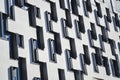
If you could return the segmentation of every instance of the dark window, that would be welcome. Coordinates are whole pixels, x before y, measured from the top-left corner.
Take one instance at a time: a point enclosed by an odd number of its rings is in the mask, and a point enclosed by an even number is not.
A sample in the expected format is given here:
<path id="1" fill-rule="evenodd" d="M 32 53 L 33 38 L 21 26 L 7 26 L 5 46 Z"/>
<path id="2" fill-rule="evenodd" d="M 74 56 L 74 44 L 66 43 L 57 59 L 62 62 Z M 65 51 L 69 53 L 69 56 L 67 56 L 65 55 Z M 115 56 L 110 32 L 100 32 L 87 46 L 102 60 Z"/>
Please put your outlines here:
<path id="1" fill-rule="evenodd" d="M 99 16 L 98 18 L 97 12 L 98 11 L 94 10 L 95 20 L 97 25 L 100 26 L 101 26 L 100 23 Z"/>
<path id="2" fill-rule="evenodd" d="M 96 62 L 95 55 L 96 54 L 92 53 L 92 57 L 94 70 L 95 72 L 99 73 L 99 70 Z"/>
<path id="3" fill-rule="evenodd" d="M 40 12 L 40 8 L 36 7 L 36 16 L 37 18 L 41 18 Z"/>
<path id="4" fill-rule="evenodd" d="M 66 54 L 67 62 L 67 67 L 69 70 L 73 70 L 73 66 L 72 62 L 71 51 L 70 50 L 66 50 Z"/>
<path id="5" fill-rule="evenodd" d="M 40 70 L 41 76 L 41 80 L 48 80 L 47 68 L 47 64 L 45 63 L 40 63 Z"/>
<path id="6" fill-rule="evenodd" d="M 83 16 L 79 16 L 79 24 L 78 22 L 79 26 L 79 31 L 83 33 L 85 33 L 85 29 Z"/>
<path id="7" fill-rule="evenodd" d="M 105 52 L 105 47 L 103 42 L 102 37 L 103 36 L 99 35 L 100 44 L 101 48 L 101 50 Z"/>
<path id="8" fill-rule="evenodd" d="M 105 22 L 106 30 L 110 31 L 110 28 L 108 23 L 107 18 L 108 17 L 104 16 Z"/>
<path id="9" fill-rule="evenodd" d="M 10 58 L 14 59 L 18 59 L 18 52 L 17 41 L 16 34 L 12 33 L 11 32 L 10 39 Z"/>
<path id="10" fill-rule="evenodd" d="M 51 19 L 51 13 L 50 13 L 46 11 L 46 14 L 47 26 L 48 31 L 52 32 L 53 31 L 53 27 Z"/>
<path id="11" fill-rule="evenodd" d="M 75 45 L 75 40 L 71 38 L 72 39 L 69 39 L 70 42 L 71 54 L 70 54 L 72 58 L 75 58 L 73 59 L 77 58 L 76 46 Z"/>
<path id="12" fill-rule="evenodd" d="M 86 64 L 90 65 L 91 64 L 89 52 L 88 47 L 87 45 L 83 45 L 84 55 L 84 60 Z"/>
<path id="13" fill-rule="evenodd" d="M 72 13 L 76 15 L 79 15 L 78 11 L 77 0 L 71 0 Z"/>
<path id="14" fill-rule="evenodd" d="M 15 5 L 19 7 L 23 7 L 24 5 L 24 0 L 15 0 Z"/>
<path id="15" fill-rule="evenodd" d="M 91 1 L 90 0 L 86 0 L 86 5 L 87 11 L 92 12 L 92 8 Z"/>
<path id="16" fill-rule="evenodd" d="M 102 56 L 102 52 L 100 48 L 95 48 L 96 55 L 95 53 L 96 64 L 101 65 L 99 66 L 103 65 Z"/>
<path id="17" fill-rule="evenodd" d="M 6 29 L 5 31 L 6 27 L 6 23 L 7 17 L 4 13 L 3 15 L 0 11 L 0 37 L 5 38 L 5 34 L 6 35 L 5 33 Z"/>
<path id="18" fill-rule="evenodd" d="M 36 32 L 37 36 L 38 48 L 43 50 L 45 48 L 44 39 L 43 28 L 38 26 L 36 29 L 37 31 Z"/>
<path id="19" fill-rule="evenodd" d="M 74 74 L 75 80 L 83 80 L 83 76 L 81 71 L 77 70 L 74 70 Z"/>
<path id="20" fill-rule="evenodd" d="M 116 46 L 116 44 L 114 40 L 110 39 L 109 38 L 109 43 L 111 48 L 112 54 L 112 55 L 116 55 L 116 50 L 115 52 Z"/>
<path id="21" fill-rule="evenodd" d="M 10 80 L 19 80 L 18 69 L 17 67 L 10 67 Z"/>
<path id="22" fill-rule="evenodd" d="M 24 39 L 23 35 L 16 34 L 17 44 L 19 47 L 24 48 Z"/>
<path id="23" fill-rule="evenodd" d="M 82 54 L 80 54 L 81 65 L 82 67 L 82 72 L 87 75 L 88 74 L 87 70 L 84 59 L 84 55 Z"/>
<path id="24" fill-rule="evenodd" d="M 51 19 L 56 22 L 58 21 L 57 13 L 56 4 L 52 2 L 50 2 L 51 8 Z"/>
<path id="25" fill-rule="evenodd" d="M 90 23 L 91 27 L 91 35 L 94 40 L 98 39 L 97 38 L 97 35 L 95 25 L 94 23 Z"/>
<path id="26" fill-rule="evenodd" d="M 65 4 L 64 0 L 59 0 L 60 6 L 60 8 L 65 9 Z"/>
<path id="27" fill-rule="evenodd" d="M 92 47 L 94 47 L 94 43 L 92 37 L 91 32 L 92 31 L 88 30 L 88 35 L 91 48 Z"/>
<path id="28" fill-rule="evenodd" d="M 79 21 L 75 20 L 75 25 L 77 37 L 80 39 L 82 39 L 81 32 L 80 34 L 79 27 Z"/>
<path id="29" fill-rule="evenodd" d="M 26 63 L 26 59 L 24 58 L 20 58 L 19 56 L 18 62 L 19 68 L 20 80 L 27 80 L 27 72 Z"/>
<path id="30" fill-rule="evenodd" d="M 109 75 L 111 74 L 109 65 L 108 58 L 107 57 L 103 57 L 103 66 L 104 66 L 106 70 L 106 74 Z"/>
<path id="31" fill-rule="evenodd" d="M 52 61 L 57 62 L 55 49 L 56 48 L 55 45 L 55 41 L 53 39 L 49 39 L 49 43 L 50 51 L 50 57 Z"/>
<path id="32" fill-rule="evenodd" d="M 107 31 L 105 27 L 101 27 L 102 35 L 102 40 L 106 42 L 108 42 L 108 35 Z"/>
<path id="33" fill-rule="evenodd" d="M 115 22 L 116 26 L 120 26 L 120 21 L 118 15 L 119 14 L 114 13 L 115 15 Z"/>
<path id="34" fill-rule="evenodd" d="M 107 19 L 107 21 L 111 22 L 111 18 L 110 11 L 107 7 L 106 9 Z"/>
<path id="35" fill-rule="evenodd" d="M 71 28 L 72 26 L 72 22 L 71 15 L 69 10 L 65 10 L 66 18 L 66 25 Z"/>
<path id="36" fill-rule="evenodd" d="M 59 80 L 66 80 L 65 77 L 65 73 L 63 69 L 58 69 Z"/>
<path id="37" fill-rule="evenodd" d="M 100 17 L 102 17 L 102 12 L 100 3 L 96 2 L 97 11 L 97 15 Z"/>
<path id="38" fill-rule="evenodd" d="M 83 0 L 83 4 L 84 12 L 85 16 L 89 17 L 88 10 L 87 9 L 87 5 L 85 1 Z"/>
<path id="39" fill-rule="evenodd" d="M 61 44 L 60 34 L 59 33 L 55 33 L 54 36 L 55 48 L 56 53 L 61 54 L 62 53 Z"/>
<path id="40" fill-rule="evenodd" d="M 39 58 L 38 53 L 38 47 L 37 40 L 31 38 L 30 41 L 31 39 L 31 48 L 32 60 L 34 62 L 38 62 L 39 59 L 38 56 Z"/>
<path id="41" fill-rule="evenodd" d="M 110 59 L 112 71 L 113 76 L 118 77 L 120 77 L 120 69 L 119 62 L 116 60 Z"/>

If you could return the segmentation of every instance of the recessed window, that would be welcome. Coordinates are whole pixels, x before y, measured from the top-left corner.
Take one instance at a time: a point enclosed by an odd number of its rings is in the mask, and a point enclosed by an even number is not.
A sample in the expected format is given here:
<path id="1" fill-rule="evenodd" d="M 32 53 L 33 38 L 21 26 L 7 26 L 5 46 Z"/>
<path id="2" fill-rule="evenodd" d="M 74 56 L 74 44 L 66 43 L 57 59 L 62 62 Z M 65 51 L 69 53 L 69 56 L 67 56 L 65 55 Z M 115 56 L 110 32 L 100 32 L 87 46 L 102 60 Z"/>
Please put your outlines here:
<path id="1" fill-rule="evenodd" d="M 102 12 L 100 3 L 96 2 L 94 3 L 96 3 L 97 11 L 97 15 L 100 17 L 102 17 Z"/>
<path id="2" fill-rule="evenodd" d="M 19 80 L 18 69 L 17 67 L 10 67 L 10 80 Z"/>
<path id="3" fill-rule="evenodd" d="M 78 11 L 77 0 L 71 0 L 72 13 L 76 15 L 79 15 Z"/>
<path id="4" fill-rule="evenodd" d="M 58 69 L 59 80 L 65 80 L 65 73 L 63 69 Z"/>
<path id="5" fill-rule="evenodd" d="M 24 48 L 24 39 L 23 35 L 16 34 L 17 44 L 19 47 Z"/>
<path id="6" fill-rule="evenodd" d="M 66 18 L 66 25 L 71 28 L 72 28 L 72 23 L 71 14 L 69 10 L 65 10 Z"/>

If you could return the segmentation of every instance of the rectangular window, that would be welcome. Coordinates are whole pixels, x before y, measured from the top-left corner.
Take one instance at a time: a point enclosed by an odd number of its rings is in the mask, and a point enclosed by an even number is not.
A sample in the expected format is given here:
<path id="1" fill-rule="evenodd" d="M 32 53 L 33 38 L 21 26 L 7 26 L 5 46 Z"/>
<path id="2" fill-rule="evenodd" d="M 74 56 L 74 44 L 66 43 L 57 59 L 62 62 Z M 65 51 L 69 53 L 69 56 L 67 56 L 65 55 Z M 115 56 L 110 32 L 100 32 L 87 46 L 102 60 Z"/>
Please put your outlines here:
<path id="1" fill-rule="evenodd" d="M 88 35 L 91 48 L 92 47 L 94 47 L 94 43 L 92 37 L 91 32 L 92 31 L 88 30 Z"/>
<path id="2" fill-rule="evenodd" d="M 66 25 L 71 28 L 72 28 L 72 23 L 71 14 L 69 10 L 65 10 L 66 18 Z"/>
<path id="3" fill-rule="evenodd" d="M 78 9 L 77 2 L 76 0 L 71 0 L 72 13 L 76 15 L 79 15 Z"/>
<path id="4" fill-rule="evenodd" d="M 24 48 L 24 39 L 23 35 L 16 34 L 17 44 L 19 47 Z"/>
<path id="5" fill-rule="evenodd" d="M 31 38 L 30 41 L 31 39 L 31 49 L 32 61 L 34 62 L 38 62 L 39 60 L 38 51 L 37 47 L 38 48 L 37 40 Z"/>
<path id="6" fill-rule="evenodd" d="M 84 55 L 84 60 L 86 64 L 90 65 L 91 64 L 89 52 L 88 47 L 87 45 L 83 45 Z"/>
<path id="7" fill-rule="evenodd" d="M 19 71 L 20 77 L 19 75 L 20 79 L 21 80 L 27 80 L 27 70 L 26 63 L 26 59 L 24 58 L 19 57 L 18 62 L 19 67 Z"/>
<path id="8" fill-rule="evenodd" d="M 51 10 L 51 19 L 56 22 L 58 21 L 57 13 L 56 4 L 52 2 L 50 2 Z"/>
<path id="9" fill-rule="evenodd" d="M 40 70 L 41 76 L 41 80 L 48 80 L 48 76 L 47 69 L 47 64 L 45 63 L 40 63 Z"/>
<path id="10" fill-rule="evenodd" d="M 97 35 L 95 25 L 94 23 L 90 23 L 91 29 L 91 35 L 94 40 L 98 39 L 97 38 Z"/>
<path id="11" fill-rule="evenodd" d="M 87 9 L 87 5 L 85 1 L 81 1 L 83 2 L 83 7 L 85 16 L 89 17 L 88 10 Z"/>
<path id="12" fill-rule="evenodd" d="M 12 33 L 10 33 L 10 43 L 9 41 L 10 45 L 10 58 L 14 59 L 18 59 L 18 52 L 17 41 L 16 34 Z"/>
<path id="13" fill-rule="evenodd" d="M 15 0 L 15 5 L 19 7 L 23 7 L 24 5 L 24 0 Z"/>
<path id="14" fill-rule="evenodd" d="M 71 53 L 71 57 L 75 59 L 77 58 L 77 54 L 76 49 L 75 40 L 71 38 L 70 40 L 69 38 L 70 43 Z"/>
<path id="15" fill-rule="evenodd" d="M 115 52 L 116 46 L 116 44 L 114 40 L 110 39 L 109 38 L 109 43 L 111 48 L 112 54 L 112 55 L 116 55 L 116 50 Z"/>
<path id="16" fill-rule="evenodd" d="M 17 67 L 10 67 L 10 80 L 19 80 L 18 69 Z"/>
<path id="17" fill-rule="evenodd" d="M 65 73 L 63 69 L 58 69 L 59 80 L 66 80 L 65 77 Z"/>
<path id="18" fill-rule="evenodd" d="M 105 27 L 103 27 L 101 28 L 102 34 L 102 40 L 106 42 L 108 42 L 108 35 L 107 31 Z"/>
<path id="19" fill-rule="evenodd" d="M 62 53 L 61 44 L 60 34 L 58 33 L 54 33 L 54 36 L 55 48 L 56 53 L 61 54 Z"/>
<path id="20" fill-rule="evenodd" d="M 86 0 L 85 4 L 86 2 L 86 5 L 87 11 L 92 12 L 92 8 L 91 1 L 90 0 Z"/>
<path id="21" fill-rule="evenodd" d="M 83 16 L 79 16 L 79 31 L 83 33 L 85 33 L 85 29 Z"/>
<path id="22" fill-rule="evenodd" d="M 74 76 L 75 80 L 83 80 L 83 78 L 82 71 L 76 70 L 74 70 Z"/>
<path id="23" fill-rule="evenodd" d="M 50 59 L 55 62 L 57 62 L 55 49 L 56 48 L 55 45 L 55 41 L 53 39 L 49 39 L 49 43 L 50 51 Z"/>
<path id="24" fill-rule="evenodd" d="M 36 7 L 36 16 L 37 18 L 41 18 L 40 9 L 41 8 Z"/>
<path id="25" fill-rule="evenodd" d="M 36 29 L 37 39 L 38 44 L 38 48 L 44 50 L 45 47 L 44 40 L 43 28 L 38 26 Z"/>
<path id="26" fill-rule="evenodd" d="M 100 3 L 96 2 L 94 3 L 96 3 L 97 11 L 97 15 L 102 18 L 102 12 Z"/>
<path id="27" fill-rule="evenodd" d="M 107 7 L 106 9 L 105 7 L 107 16 L 107 21 L 111 22 L 111 18 L 110 11 Z"/>

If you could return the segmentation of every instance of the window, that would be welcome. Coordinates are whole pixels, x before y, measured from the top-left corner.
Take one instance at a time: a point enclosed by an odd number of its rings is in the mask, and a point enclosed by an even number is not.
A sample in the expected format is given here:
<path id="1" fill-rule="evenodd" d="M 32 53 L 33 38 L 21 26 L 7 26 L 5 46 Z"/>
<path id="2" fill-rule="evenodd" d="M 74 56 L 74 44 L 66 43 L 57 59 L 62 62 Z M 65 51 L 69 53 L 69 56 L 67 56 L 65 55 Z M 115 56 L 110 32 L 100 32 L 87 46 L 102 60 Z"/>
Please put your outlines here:
<path id="1" fill-rule="evenodd" d="M 120 53 L 120 42 L 118 42 L 118 47 Z"/>
<path id="2" fill-rule="evenodd" d="M 86 0 L 86 5 L 87 11 L 92 12 L 92 8 L 91 1 L 90 0 Z"/>
<path id="3" fill-rule="evenodd" d="M 120 77 L 120 69 L 119 62 L 116 60 L 110 59 L 112 71 L 113 76 L 118 77 Z"/>
<path id="4" fill-rule="evenodd" d="M 40 12 L 40 8 L 36 7 L 36 16 L 37 18 L 41 18 Z"/>
<path id="5" fill-rule="evenodd" d="M 96 2 L 97 11 L 97 15 L 102 18 L 102 12 L 101 8 L 100 3 Z"/>
<path id="6" fill-rule="evenodd" d="M 51 19 L 56 22 L 58 21 L 57 13 L 56 4 L 52 2 L 50 2 L 51 8 Z"/>
<path id="7" fill-rule="evenodd" d="M 96 55 L 95 53 L 96 64 L 101 66 L 102 64 L 103 66 L 102 54 L 102 52 L 100 48 L 95 48 L 95 51 Z"/>
<path id="8" fill-rule="evenodd" d="M 19 71 L 20 77 L 19 75 L 20 79 L 21 80 L 27 80 L 27 72 L 26 63 L 26 59 L 24 58 L 19 57 L 18 62 L 19 67 Z"/>
<path id="9" fill-rule="evenodd" d="M 66 80 L 65 77 L 65 73 L 63 69 L 58 69 L 59 80 Z"/>
<path id="10" fill-rule="evenodd" d="M 55 48 L 56 53 L 61 54 L 62 52 L 61 45 L 60 34 L 58 33 L 54 33 L 54 36 Z"/>
<path id="11" fill-rule="evenodd" d="M 110 29 L 107 18 L 108 17 L 104 16 L 105 24 L 106 30 L 110 31 Z"/>
<path id="12" fill-rule="evenodd" d="M 6 26 L 7 15 L 4 14 L 0 12 L 0 37 L 5 38 L 6 38 L 5 34 L 6 36 L 5 32 Z"/>
<path id="13" fill-rule="evenodd" d="M 112 54 L 112 55 L 116 55 L 116 50 L 115 52 L 116 46 L 116 44 L 114 40 L 110 39 L 109 38 L 109 43 L 111 48 Z"/>
<path id="14" fill-rule="evenodd" d="M 76 70 L 74 70 L 74 74 L 75 80 L 83 80 L 83 76 L 82 71 Z"/>
<path id="15" fill-rule="evenodd" d="M 76 15 L 79 15 L 78 10 L 78 9 L 77 6 L 78 8 L 77 4 L 77 0 L 71 0 L 72 13 Z"/>
<path id="16" fill-rule="evenodd" d="M 84 59 L 84 55 L 82 54 L 80 54 L 81 65 L 82 67 L 82 72 L 87 75 L 88 74 L 87 70 Z"/>
<path id="17" fill-rule="evenodd" d="M 93 66 L 95 72 L 99 73 L 99 70 L 96 62 L 95 55 L 93 52 L 92 54 Z"/>
<path id="18" fill-rule="evenodd" d="M 70 10 L 70 5 L 69 0 L 59 0 L 60 4 L 60 8 Z"/>
<path id="19" fill-rule="evenodd" d="M 102 35 L 102 40 L 106 42 L 108 42 L 108 35 L 107 31 L 105 27 L 101 27 Z"/>
<path id="20" fill-rule="evenodd" d="M 37 40 L 31 38 L 30 40 L 31 42 L 31 49 L 32 61 L 37 63 L 39 59 L 38 52 L 38 47 Z"/>
<path id="21" fill-rule="evenodd" d="M 106 9 L 107 19 L 107 21 L 111 22 L 111 18 L 110 11 L 107 7 Z"/>
<path id="22" fill-rule="evenodd" d="M 15 0 L 15 5 L 19 7 L 23 7 L 24 5 L 24 0 Z"/>
<path id="23" fill-rule="evenodd" d="M 82 1 L 83 3 L 83 7 L 85 16 L 89 17 L 89 14 L 88 13 L 86 1 Z"/>
<path id="24" fill-rule="evenodd" d="M 72 62 L 71 51 L 67 49 L 66 52 L 67 64 L 68 71 L 69 70 L 73 70 L 73 66 Z"/>
<path id="25" fill-rule="evenodd" d="M 88 30 L 88 35 L 91 48 L 92 47 L 94 47 L 94 43 L 92 37 L 91 32 L 92 31 Z"/>
<path id="26" fill-rule="evenodd" d="M 24 39 L 23 35 L 16 34 L 17 44 L 19 47 L 24 48 Z"/>
<path id="27" fill-rule="evenodd" d="M 40 70 L 41 76 L 41 80 L 48 80 L 47 68 L 47 64 L 45 63 L 40 63 Z"/>
<path id="28" fill-rule="evenodd" d="M 76 59 L 77 57 L 77 52 L 76 51 L 75 40 L 71 38 L 69 40 L 70 42 L 71 54 L 70 54 L 72 58 Z"/>
<path id="29" fill-rule="evenodd" d="M 10 67 L 10 80 L 19 80 L 18 69 L 17 67 Z"/>
<path id="30" fill-rule="evenodd" d="M 52 32 L 53 31 L 53 27 L 51 19 L 51 13 L 50 13 L 46 11 L 46 15 L 47 27 L 48 31 Z"/>
<path id="31" fill-rule="evenodd" d="M 83 16 L 79 16 L 79 24 L 78 22 L 79 26 L 79 31 L 83 33 L 85 33 L 85 29 Z"/>
<path id="32" fill-rule="evenodd" d="M 36 27 L 36 7 L 31 5 L 30 5 L 28 10 L 29 16 L 29 22 L 30 26 Z"/>
<path id="33" fill-rule="evenodd" d="M 110 75 L 111 74 L 109 65 L 108 58 L 103 56 L 102 59 L 103 57 L 103 65 L 105 68 L 107 76 L 108 75 Z"/>
<path id="34" fill-rule="evenodd" d="M 105 52 L 105 47 L 103 42 L 102 37 L 103 36 L 99 35 L 100 44 L 101 48 L 101 50 Z"/>
<path id="35" fill-rule="evenodd" d="M 99 18 L 97 14 L 97 11 L 95 9 L 94 12 L 96 23 L 99 27 L 100 26 L 100 22 Z"/>
<path id="36" fill-rule="evenodd" d="M 75 26 L 76 30 L 77 38 L 82 39 L 81 32 L 80 34 L 79 27 L 79 21 L 75 20 Z"/>
<path id="37" fill-rule="evenodd" d="M 43 28 L 38 26 L 36 29 L 37 39 L 38 44 L 38 48 L 43 50 L 45 47 L 44 41 Z"/>
<path id="38" fill-rule="evenodd" d="M 84 55 L 84 60 L 86 64 L 90 65 L 91 63 L 89 53 L 88 46 L 87 45 L 83 45 Z"/>
<path id="39" fill-rule="evenodd" d="M 50 51 L 50 59 L 55 62 L 57 62 L 55 49 L 56 48 L 55 45 L 55 41 L 53 39 L 49 39 L 49 43 Z"/>
<path id="40" fill-rule="evenodd" d="M 72 28 L 72 24 L 71 15 L 69 10 L 65 10 L 66 18 L 66 25 L 71 28 Z"/>
<path id="41" fill-rule="evenodd" d="M 16 34 L 12 33 L 10 33 L 10 43 L 9 41 L 10 45 L 10 58 L 14 59 L 18 59 L 18 52 L 17 41 Z"/>
<path id="42" fill-rule="evenodd" d="M 98 39 L 97 38 L 97 35 L 95 25 L 94 23 L 90 23 L 91 27 L 91 35 L 94 40 Z"/>

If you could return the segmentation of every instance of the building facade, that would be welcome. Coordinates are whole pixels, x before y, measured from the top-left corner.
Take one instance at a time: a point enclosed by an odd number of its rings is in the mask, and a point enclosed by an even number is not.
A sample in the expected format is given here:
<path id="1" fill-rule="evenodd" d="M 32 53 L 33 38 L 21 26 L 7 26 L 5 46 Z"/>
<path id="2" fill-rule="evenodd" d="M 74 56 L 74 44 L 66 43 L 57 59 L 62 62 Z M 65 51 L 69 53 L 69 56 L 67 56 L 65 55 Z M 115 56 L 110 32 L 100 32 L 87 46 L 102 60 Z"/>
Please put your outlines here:
<path id="1" fill-rule="evenodd" d="M 120 0 L 0 0 L 0 55 L 1 53 L 0 60 L 0 80 L 120 80 Z"/>

